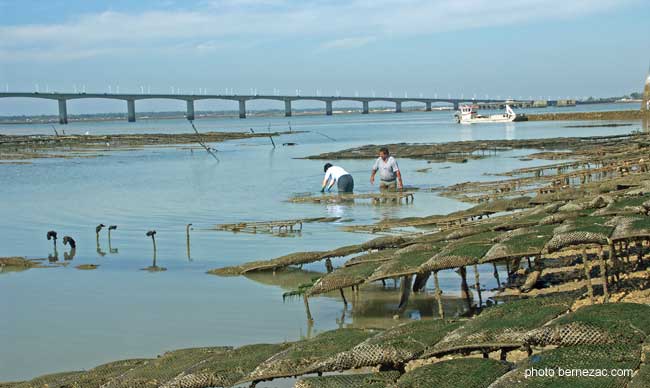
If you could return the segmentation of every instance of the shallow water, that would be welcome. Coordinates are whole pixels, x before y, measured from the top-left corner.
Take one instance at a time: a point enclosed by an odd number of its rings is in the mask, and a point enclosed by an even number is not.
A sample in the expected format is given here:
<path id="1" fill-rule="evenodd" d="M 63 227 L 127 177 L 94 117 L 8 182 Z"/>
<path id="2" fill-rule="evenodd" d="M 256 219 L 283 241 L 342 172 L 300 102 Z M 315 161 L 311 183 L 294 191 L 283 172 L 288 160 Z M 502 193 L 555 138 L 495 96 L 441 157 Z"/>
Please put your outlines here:
<path id="1" fill-rule="evenodd" d="M 152 357 L 166 350 L 195 346 L 226 345 L 293 340 L 344 325 L 377 327 L 396 323 L 391 319 L 398 297 L 396 290 L 362 290 L 360 299 L 345 312 L 336 294 L 311 299 L 310 304 L 315 323 L 308 327 L 302 300 L 281 300 L 287 285 L 313 276 L 303 272 L 288 280 L 279 275 L 223 278 L 204 274 L 208 269 L 305 250 L 323 250 L 368 240 L 373 236 L 341 232 L 338 227 L 352 223 L 367 224 L 383 218 L 445 213 L 469 206 L 425 191 L 417 192 L 414 205 L 398 206 L 291 204 L 285 200 L 296 193 L 315 192 L 320 188 L 323 162 L 296 158 L 370 143 L 413 142 L 438 142 L 460 140 L 605 135 L 631 132 L 641 126 L 609 128 L 564 128 L 565 122 L 529 122 L 461 127 L 452 122 L 450 112 L 290 117 L 292 130 L 309 132 L 282 136 L 274 150 L 266 138 L 217 143 L 219 164 L 202 150 L 191 152 L 186 146 L 103 152 L 101 157 L 89 159 L 43 159 L 27 165 L 0 164 L 0 256 L 46 257 L 52 253 L 52 242 L 45 239 L 47 230 L 59 231 L 58 257 L 63 262 L 62 236 L 70 235 L 78 241 L 76 256 L 67 267 L 0 273 L 0 381 L 23 379 L 50 372 L 88 368 L 107 361 L 132 357 Z M 519 161 L 527 151 L 521 150 L 463 164 L 443 163 L 398 159 L 407 185 L 433 187 L 471 180 L 494 179 L 483 174 L 542 164 L 544 161 Z M 306 224 L 300 236 L 282 238 L 264 234 L 237 234 L 207 230 L 217 223 L 326 216 L 342 217 L 338 222 Z M 68 133 L 181 132 L 192 130 L 186 121 L 180 119 L 136 122 L 74 123 L 64 127 Z M 266 117 L 245 119 L 208 119 L 195 121 L 200 130 L 250 131 L 287 130 L 289 118 Z M 376 190 L 368 181 L 371 160 L 337 162 L 353 174 L 357 193 Z M 433 303 L 429 294 L 413 299 L 404 319 L 431 315 Z M 155 228 L 158 265 L 168 268 L 167 272 L 151 273 L 139 270 L 151 264 L 152 244 L 144 232 Z M 454 271 L 443 271 L 440 278 L 446 295 L 458 295 L 460 279 Z M 51 133 L 50 126 L 0 126 L 0 133 Z M 96 224 L 119 225 L 112 235 L 110 252 L 105 229 L 101 232 L 98 253 L 95 238 Z M 480 269 L 482 283 L 489 288 L 495 286 L 490 265 Z M 185 224 L 192 223 L 190 260 L 186 253 Z M 96 271 L 81 271 L 73 267 L 83 263 L 100 264 Z M 462 302 L 445 304 L 450 314 L 463 312 Z M 303 267 L 312 271 L 324 271 L 322 262 Z M 433 167 L 428 173 L 416 173 L 416 169 Z M 282 142 L 296 142 L 298 146 L 282 147 Z"/>

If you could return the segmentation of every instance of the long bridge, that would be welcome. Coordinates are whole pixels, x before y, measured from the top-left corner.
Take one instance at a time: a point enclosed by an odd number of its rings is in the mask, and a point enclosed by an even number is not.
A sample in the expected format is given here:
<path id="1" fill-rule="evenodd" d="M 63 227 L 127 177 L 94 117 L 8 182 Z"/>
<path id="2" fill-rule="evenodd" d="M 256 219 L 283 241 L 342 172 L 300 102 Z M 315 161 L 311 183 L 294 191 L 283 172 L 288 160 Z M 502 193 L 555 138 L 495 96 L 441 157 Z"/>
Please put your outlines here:
<path id="1" fill-rule="evenodd" d="M 0 98 L 36 98 L 54 100 L 58 101 L 59 124 L 68 124 L 67 101 L 81 99 L 105 99 L 122 100 L 126 102 L 128 122 L 136 121 L 135 102 L 139 100 L 156 99 L 165 99 L 185 101 L 187 107 L 186 114 L 187 120 L 195 120 L 194 102 L 200 100 L 224 100 L 237 101 L 239 105 L 239 118 L 246 118 L 246 102 L 254 100 L 275 100 L 284 102 L 286 117 L 292 116 L 292 101 L 320 101 L 325 103 L 325 115 L 332 115 L 332 106 L 334 101 L 349 101 L 362 103 L 362 114 L 369 114 L 369 103 L 374 102 L 386 102 L 395 104 L 395 113 L 402 113 L 402 104 L 406 102 L 424 103 L 426 111 L 432 111 L 432 103 L 445 103 L 452 104 L 454 109 L 458 109 L 459 104 L 466 102 L 488 104 L 501 104 L 512 100 L 490 99 L 425 98 L 395 97 L 318 96 L 260 95 L 255 94 L 251 95 L 195 94 L 130 94 L 108 93 L 74 93 L 0 92 Z M 534 105 L 535 101 L 524 100 L 513 103 Z M 542 101 L 544 106 L 557 104 L 557 101 Z"/>

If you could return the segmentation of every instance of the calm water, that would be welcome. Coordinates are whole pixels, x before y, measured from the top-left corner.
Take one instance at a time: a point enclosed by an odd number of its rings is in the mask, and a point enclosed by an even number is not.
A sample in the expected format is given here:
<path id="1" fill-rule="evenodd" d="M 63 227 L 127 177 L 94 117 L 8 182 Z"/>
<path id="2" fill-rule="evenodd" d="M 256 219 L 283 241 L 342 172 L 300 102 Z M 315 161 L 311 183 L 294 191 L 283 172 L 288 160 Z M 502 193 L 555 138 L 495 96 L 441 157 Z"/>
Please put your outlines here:
<path id="1" fill-rule="evenodd" d="M 105 151 L 100 158 L 39 160 L 27 165 L 0 164 L 0 256 L 48 257 L 53 244 L 44 237 L 51 228 L 78 241 L 77 254 L 68 267 L 0 273 L 0 381 L 22 379 L 49 372 L 87 368 L 112 360 L 133 357 L 151 357 L 166 350 L 185 347 L 293 340 L 342 325 L 375 326 L 385 324 L 399 298 L 394 290 L 367 291 L 346 313 L 340 300 L 332 295 L 311 299 L 315 325 L 309 328 L 301 300 L 283 302 L 281 295 L 289 285 L 306 281 L 315 274 L 304 272 L 224 278 L 204 274 L 208 269 L 305 250 L 323 250 L 368 240 L 373 236 L 339 231 L 341 225 L 373 223 L 385 217 L 415 216 L 449 212 L 469 206 L 425 192 L 417 192 L 415 204 L 398 207 L 375 207 L 362 203 L 344 206 L 287 203 L 286 198 L 298 193 L 319 191 L 323 162 L 298 159 L 303 156 L 371 143 L 422 142 L 508 138 L 515 139 L 577 135 L 581 136 L 626 133 L 641 127 L 637 121 L 632 127 L 566 129 L 563 122 L 531 122 L 461 127 L 453 123 L 449 112 L 291 117 L 291 128 L 308 132 L 284 136 L 275 143 L 296 142 L 298 146 L 272 148 L 268 139 L 250 139 L 215 144 L 221 162 L 217 163 L 202 150 L 192 153 L 185 147 L 148 148 L 134 151 Z M 517 159 L 526 151 L 515 151 L 482 161 L 434 164 L 398 158 L 407 185 L 433 187 L 471 180 L 492 179 L 484 174 L 544 163 Z M 300 237 L 280 238 L 267 235 L 234 234 L 208 230 L 215 223 L 315 217 L 340 216 L 339 222 L 306 224 Z M 136 122 L 74 123 L 64 127 L 67 133 L 184 132 L 192 130 L 184 120 L 140 121 Z M 281 117 L 197 120 L 198 130 L 259 131 L 288 129 L 288 119 Z M 357 193 L 376 190 L 368 181 L 371 161 L 339 161 L 354 176 Z M 158 263 L 169 270 L 161 273 L 149 273 L 139 270 L 151 264 L 152 246 L 144 232 L 157 229 Z M 412 300 L 406 317 L 430 316 L 433 303 L 427 294 Z M 445 271 L 440 279 L 447 295 L 457 295 L 460 279 L 454 271 Z M 0 126 L 0 133 L 51 133 L 50 126 Z M 118 225 L 109 247 L 105 230 L 100 236 L 100 255 L 95 242 L 95 226 L 100 223 Z M 193 222 L 191 259 L 186 258 L 185 225 Z M 492 267 L 481 268 L 483 284 L 493 288 Z M 86 262 L 101 265 L 96 271 L 79 271 L 73 267 Z M 311 271 L 323 271 L 322 262 L 303 267 Z M 450 302 L 448 308 L 462 313 L 462 308 Z M 424 167 L 433 167 L 427 174 L 414 171 Z M 62 262 L 64 247 L 59 244 L 58 253 Z"/>

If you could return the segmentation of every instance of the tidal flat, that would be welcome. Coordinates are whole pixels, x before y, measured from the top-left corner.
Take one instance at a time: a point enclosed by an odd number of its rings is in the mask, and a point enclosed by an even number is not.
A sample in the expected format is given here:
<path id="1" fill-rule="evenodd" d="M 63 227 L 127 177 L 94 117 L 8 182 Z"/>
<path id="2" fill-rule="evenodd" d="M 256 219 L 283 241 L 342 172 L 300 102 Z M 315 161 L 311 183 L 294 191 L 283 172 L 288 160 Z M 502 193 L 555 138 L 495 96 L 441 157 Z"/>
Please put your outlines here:
<path id="1" fill-rule="evenodd" d="M 7 185 L 2 233 L 12 244 L 3 244 L 0 256 L 46 257 L 54 252 L 45 232 L 53 229 L 76 238 L 78 245 L 73 265 L 100 265 L 93 271 L 76 271 L 72 265 L 0 274 L 0 292 L 16 296 L 0 302 L 9 319 L 0 324 L 0 332 L 10 340 L 1 352 L 1 380 L 27 382 L 8 386 L 64 385 L 82 381 L 87 386 L 133 386 L 228 386 L 253 382 L 315 387 L 360 380 L 359 386 L 412 386 L 412 381 L 429 382 L 473 365 L 468 379 L 513 382 L 526 364 L 541 357 L 550 366 L 566 352 L 577 352 L 582 367 L 612 366 L 600 349 L 613 346 L 633 355 L 621 365 L 644 371 L 640 347 L 645 339 L 645 306 L 626 302 L 644 302 L 646 190 L 645 138 L 639 121 L 628 127 L 575 128 L 575 137 L 622 136 L 626 142 L 611 141 L 607 159 L 577 147 L 568 167 L 558 169 L 557 160 L 526 158 L 540 148 L 513 146 L 477 161 L 432 163 L 395 152 L 408 185 L 418 188 L 411 203 L 360 206 L 355 202 L 294 203 L 286 199 L 318 191 L 323 161 L 300 158 L 374 144 L 423 143 L 557 138 L 566 132 L 565 123 L 528 122 L 461 129 L 441 113 L 375 117 L 297 118 L 290 124 L 302 133 L 287 135 L 297 146 L 272 148 L 267 137 L 219 142 L 219 163 L 202 150 L 157 147 L 110 154 L 111 158 L 35 160 L 29 165 L 0 165 L 0 177 Z M 278 233 L 244 233 L 215 229 L 215 225 L 324 218 L 325 222 L 305 223 L 296 238 L 279 238 Z M 377 191 L 367 180 L 370 159 L 344 159 L 337 161 L 353 174 L 359 194 Z M 286 256 L 268 266 L 269 272 L 245 271 L 244 276 L 206 276 L 207 271 Z M 495 183 L 494 174 L 520 179 L 534 188 L 525 196 L 515 184 L 509 194 Z M 585 324 L 590 330 L 585 343 L 565 337 L 543 336 L 542 325 L 557 318 L 556 332 L 580 337 Z M 138 270 L 152 264 L 152 244 L 145 232 L 156 228 L 157 262 L 168 270 L 152 274 Z M 250 124 L 259 133 L 267 122 L 217 122 L 230 130 L 247 131 Z M 456 184 L 473 188 L 472 198 L 457 198 Z M 105 230 L 95 235 L 96 224 L 117 225 L 109 241 Z M 29 381 L 37 375 L 66 370 L 80 371 Z M 351 368 L 367 368 L 364 375 L 336 374 Z M 581 285 L 566 293 L 561 284 L 579 279 Z M 457 341 L 458 336 L 472 338 L 468 333 L 482 333 L 478 341 Z M 296 252 L 313 252 L 294 261 L 285 257 Z M 528 298 L 542 290 L 551 290 L 549 298 Z M 465 354 L 485 354 L 489 359 L 465 359 Z M 543 178 L 562 173 L 559 185 Z M 241 366 L 235 374 L 225 373 L 233 362 Z M 43 316 L 47 316 L 47 329 L 40 328 Z M 571 171 L 578 179 L 563 179 Z"/>

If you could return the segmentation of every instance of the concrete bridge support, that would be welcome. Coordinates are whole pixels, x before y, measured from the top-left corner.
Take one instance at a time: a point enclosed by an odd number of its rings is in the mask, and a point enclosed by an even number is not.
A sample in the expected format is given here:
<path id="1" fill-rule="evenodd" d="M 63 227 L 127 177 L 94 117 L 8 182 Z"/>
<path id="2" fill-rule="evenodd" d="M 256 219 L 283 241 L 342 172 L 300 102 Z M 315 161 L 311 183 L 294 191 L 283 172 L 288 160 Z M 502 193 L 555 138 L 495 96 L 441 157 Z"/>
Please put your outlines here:
<path id="1" fill-rule="evenodd" d="M 188 120 L 194 120 L 195 118 L 194 104 L 194 100 L 187 100 L 187 111 L 186 116 Z"/>
<path id="2" fill-rule="evenodd" d="M 401 101 L 396 101 L 395 104 L 396 105 L 395 110 L 396 113 L 401 113 L 402 111 L 402 105 Z"/>
<path id="3" fill-rule="evenodd" d="M 239 118 L 241 119 L 246 118 L 246 100 L 242 100 L 244 99 L 240 100 L 239 101 Z"/>
<path id="4" fill-rule="evenodd" d="M 369 102 L 367 101 L 363 101 L 363 107 L 362 114 L 368 114 L 369 112 Z"/>
<path id="5" fill-rule="evenodd" d="M 285 105 L 285 117 L 291 117 L 292 113 L 291 104 L 291 100 L 288 100 L 288 99 L 284 101 Z"/>
<path id="6" fill-rule="evenodd" d="M 426 111 L 428 112 L 432 111 L 432 103 L 430 102 L 426 102 Z"/>
<path id="7" fill-rule="evenodd" d="M 326 101 L 326 115 L 332 115 L 332 101 Z"/>
<path id="8" fill-rule="evenodd" d="M 454 102 L 453 105 L 453 109 L 455 110 L 459 110 L 459 104 L 458 102 Z"/>
<path id="9" fill-rule="evenodd" d="M 59 124 L 66 124 L 68 123 L 67 110 L 67 103 L 65 99 L 59 99 L 58 101 L 59 115 Z"/>
<path id="10" fill-rule="evenodd" d="M 128 115 L 127 113 L 128 122 L 134 122 L 136 121 L 135 112 L 135 100 L 127 100 L 127 107 Z"/>

